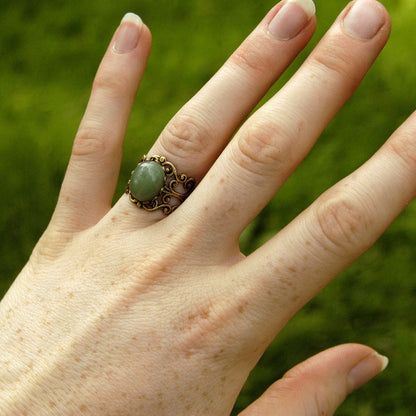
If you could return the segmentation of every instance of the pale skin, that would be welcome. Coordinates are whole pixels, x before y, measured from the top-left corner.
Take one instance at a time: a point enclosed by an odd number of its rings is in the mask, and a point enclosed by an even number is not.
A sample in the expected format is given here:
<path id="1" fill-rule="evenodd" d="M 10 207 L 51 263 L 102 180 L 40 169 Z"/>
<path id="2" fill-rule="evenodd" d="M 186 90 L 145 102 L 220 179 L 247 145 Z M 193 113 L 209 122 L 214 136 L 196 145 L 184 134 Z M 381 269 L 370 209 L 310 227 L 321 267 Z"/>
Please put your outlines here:
<path id="1" fill-rule="evenodd" d="M 170 216 L 139 210 L 124 194 L 112 208 L 111 204 L 121 161 L 123 142 L 130 111 L 150 53 L 151 37 L 148 27 L 133 18 L 123 21 L 113 38 L 96 75 L 91 97 L 74 143 L 72 154 L 54 215 L 30 259 L 0 304 L 0 413 L 6 415 L 228 415 L 248 375 L 264 351 L 292 316 L 335 276 L 368 249 L 416 195 L 416 114 L 412 115 L 365 165 L 327 191 L 283 230 L 247 258 L 240 253 L 238 242 L 241 232 L 256 217 L 307 154 L 325 127 L 349 98 L 385 44 L 391 28 L 387 11 L 375 0 L 357 0 L 373 11 L 373 18 L 359 23 L 350 3 L 292 79 L 280 91 L 238 128 L 268 89 L 311 38 L 317 18 L 303 15 L 302 27 L 288 38 L 277 37 L 270 24 L 286 3 L 276 5 L 204 88 L 176 114 L 147 154 L 162 154 L 199 183 L 190 197 Z M 380 373 L 386 361 L 370 347 L 351 343 L 327 350 L 292 369 L 241 415 L 286 415 L 295 416 L 332 415 L 349 393 Z M 294 3 L 284 12 L 301 17 Z"/>

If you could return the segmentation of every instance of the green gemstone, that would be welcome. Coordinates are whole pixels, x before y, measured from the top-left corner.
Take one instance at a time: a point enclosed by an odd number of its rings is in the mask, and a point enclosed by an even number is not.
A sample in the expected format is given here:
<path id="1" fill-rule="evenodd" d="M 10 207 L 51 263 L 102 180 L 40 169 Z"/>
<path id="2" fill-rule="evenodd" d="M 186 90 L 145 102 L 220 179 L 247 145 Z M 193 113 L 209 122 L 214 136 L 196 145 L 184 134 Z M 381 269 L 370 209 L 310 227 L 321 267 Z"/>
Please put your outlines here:
<path id="1" fill-rule="evenodd" d="M 164 186 L 165 174 L 164 168 L 158 163 L 154 161 L 144 161 L 136 167 L 131 177 L 130 184 L 130 191 L 133 197 L 139 201 L 144 202 L 149 201 L 159 194 L 163 186 Z"/>

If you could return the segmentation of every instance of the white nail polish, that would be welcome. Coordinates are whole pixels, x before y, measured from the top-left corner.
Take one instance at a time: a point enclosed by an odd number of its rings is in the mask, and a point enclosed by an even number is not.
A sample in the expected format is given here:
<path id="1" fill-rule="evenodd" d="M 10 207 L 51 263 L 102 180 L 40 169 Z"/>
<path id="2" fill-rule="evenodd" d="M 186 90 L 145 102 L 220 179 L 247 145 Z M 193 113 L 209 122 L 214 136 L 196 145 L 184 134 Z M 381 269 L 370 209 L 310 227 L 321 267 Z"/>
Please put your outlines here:
<path id="1" fill-rule="evenodd" d="M 121 22 L 122 23 L 128 22 L 133 23 L 140 27 L 143 23 L 141 18 L 137 15 L 133 13 L 126 13 L 122 19 Z"/>
<path id="2" fill-rule="evenodd" d="M 270 35 L 281 41 L 287 41 L 292 39 L 298 35 L 308 24 L 315 13 L 315 6 L 312 0 L 287 0 L 282 6 L 269 24 L 268 31 Z"/>
<path id="3" fill-rule="evenodd" d="M 388 357 L 381 355 L 377 353 L 375 354 L 380 361 L 381 367 L 381 371 L 384 371 L 387 367 L 389 363 L 389 361 Z"/>
<path id="4" fill-rule="evenodd" d="M 137 46 L 139 39 L 143 23 L 140 17 L 135 14 L 131 13 L 127 13 L 123 18 L 118 29 L 117 33 L 113 47 L 114 52 L 121 54 L 129 53 Z"/>
<path id="5" fill-rule="evenodd" d="M 314 3 L 313 0 L 287 0 L 287 3 L 294 3 L 298 5 L 304 10 L 308 17 L 308 19 L 312 18 L 312 16 L 314 16 L 316 12 L 316 8 Z"/>

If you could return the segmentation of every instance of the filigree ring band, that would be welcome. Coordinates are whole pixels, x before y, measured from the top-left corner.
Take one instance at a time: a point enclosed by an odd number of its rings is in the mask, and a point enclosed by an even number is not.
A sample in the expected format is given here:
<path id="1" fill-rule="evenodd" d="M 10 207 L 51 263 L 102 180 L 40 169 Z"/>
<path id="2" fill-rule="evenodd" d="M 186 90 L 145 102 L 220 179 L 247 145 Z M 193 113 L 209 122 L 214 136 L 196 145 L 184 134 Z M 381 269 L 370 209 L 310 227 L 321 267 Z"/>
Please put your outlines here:
<path id="1" fill-rule="evenodd" d="M 168 215 L 174 211 L 189 195 L 195 187 L 195 180 L 184 174 L 178 174 L 177 170 L 171 162 L 168 162 L 164 156 L 155 155 L 148 158 L 144 155 L 135 169 L 131 173 L 131 177 L 126 188 L 126 192 L 129 196 L 130 200 L 138 207 L 148 211 L 153 211 L 161 209 L 164 214 Z"/>

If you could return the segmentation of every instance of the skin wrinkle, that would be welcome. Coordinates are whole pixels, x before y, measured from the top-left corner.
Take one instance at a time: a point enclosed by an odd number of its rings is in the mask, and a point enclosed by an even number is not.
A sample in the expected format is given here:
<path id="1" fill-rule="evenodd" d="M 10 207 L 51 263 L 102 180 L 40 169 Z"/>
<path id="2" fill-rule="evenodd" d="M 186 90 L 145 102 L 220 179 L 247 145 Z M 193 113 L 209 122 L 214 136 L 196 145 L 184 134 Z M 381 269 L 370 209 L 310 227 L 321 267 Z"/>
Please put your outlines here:
<path id="1" fill-rule="evenodd" d="M 171 154 L 173 160 L 178 159 L 180 160 L 183 153 L 188 154 L 191 160 L 196 157 L 206 148 L 207 144 L 214 142 L 215 132 L 210 128 L 202 113 L 197 113 L 193 112 L 192 114 L 181 113 L 181 116 L 175 116 L 168 124 L 165 128 L 159 139 L 159 145 L 166 150 L 170 149 L 169 153 L 165 151 L 163 154 Z M 172 153 L 175 148 L 176 153 Z"/>

